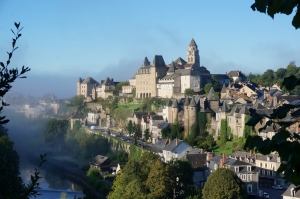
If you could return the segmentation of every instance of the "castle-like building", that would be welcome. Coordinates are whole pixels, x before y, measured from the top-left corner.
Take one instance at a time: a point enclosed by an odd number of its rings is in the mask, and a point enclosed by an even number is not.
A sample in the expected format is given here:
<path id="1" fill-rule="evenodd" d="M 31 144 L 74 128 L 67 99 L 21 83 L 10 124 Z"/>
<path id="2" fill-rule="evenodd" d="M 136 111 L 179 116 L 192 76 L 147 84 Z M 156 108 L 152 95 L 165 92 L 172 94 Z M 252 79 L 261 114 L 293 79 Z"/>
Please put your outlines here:
<path id="1" fill-rule="evenodd" d="M 200 91 L 201 87 L 201 79 L 205 80 L 210 78 L 210 72 L 204 67 L 200 65 L 200 57 L 198 47 L 193 38 L 188 46 L 186 58 L 187 62 L 180 57 L 168 65 L 166 65 L 164 60 L 161 55 L 155 55 L 155 56 L 151 65 L 146 56 L 141 66 L 138 70 L 134 77 L 129 82 L 134 82 L 136 89 L 136 98 L 160 97 L 167 98 L 173 97 L 172 96 L 177 93 L 184 93 L 186 89 L 192 89 L 196 92 Z"/>

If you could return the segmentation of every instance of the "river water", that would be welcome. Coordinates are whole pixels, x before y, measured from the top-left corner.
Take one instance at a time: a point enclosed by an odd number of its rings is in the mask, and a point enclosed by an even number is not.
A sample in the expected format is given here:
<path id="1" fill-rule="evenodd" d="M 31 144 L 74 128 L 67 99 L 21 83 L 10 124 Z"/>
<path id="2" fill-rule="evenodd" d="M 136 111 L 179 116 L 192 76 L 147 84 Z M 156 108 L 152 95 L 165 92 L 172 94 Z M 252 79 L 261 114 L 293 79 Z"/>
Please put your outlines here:
<path id="1" fill-rule="evenodd" d="M 41 169 L 40 172 L 40 176 L 42 177 L 39 181 L 39 187 L 42 188 L 38 190 L 38 193 L 42 195 L 40 195 L 36 196 L 37 199 L 60 199 L 63 192 L 64 193 L 65 193 L 67 199 L 73 199 L 76 195 L 76 199 L 81 198 L 85 195 L 83 193 L 81 187 L 69 181 L 70 180 L 62 179 L 61 177 L 54 173 L 46 170 Z M 30 176 L 34 174 L 34 168 L 37 167 L 33 165 L 28 162 L 21 157 L 21 166 L 20 164 L 21 169 L 20 169 L 22 180 L 23 178 L 24 183 L 28 183 L 30 179 Z"/>

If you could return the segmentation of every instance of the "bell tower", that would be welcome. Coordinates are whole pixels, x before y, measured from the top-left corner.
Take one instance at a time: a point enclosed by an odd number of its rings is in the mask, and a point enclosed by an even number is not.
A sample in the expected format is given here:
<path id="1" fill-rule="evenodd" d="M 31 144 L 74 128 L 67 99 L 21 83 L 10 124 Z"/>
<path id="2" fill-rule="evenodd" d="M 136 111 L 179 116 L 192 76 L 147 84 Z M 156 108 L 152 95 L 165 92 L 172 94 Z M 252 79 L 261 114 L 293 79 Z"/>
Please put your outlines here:
<path id="1" fill-rule="evenodd" d="M 189 64 L 197 63 L 200 64 L 200 58 L 198 49 L 197 45 L 194 40 L 195 39 L 192 39 L 188 47 L 187 53 L 186 60 Z"/>

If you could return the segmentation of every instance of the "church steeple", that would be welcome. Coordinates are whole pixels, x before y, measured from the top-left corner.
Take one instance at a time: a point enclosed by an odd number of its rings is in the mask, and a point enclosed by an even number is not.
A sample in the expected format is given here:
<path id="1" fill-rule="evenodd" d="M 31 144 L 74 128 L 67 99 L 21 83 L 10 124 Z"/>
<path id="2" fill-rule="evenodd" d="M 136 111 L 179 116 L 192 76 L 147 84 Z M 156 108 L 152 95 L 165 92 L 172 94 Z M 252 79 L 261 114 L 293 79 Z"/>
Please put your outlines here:
<path id="1" fill-rule="evenodd" d="M 200 65 L 200 58 L 198 48 L 196 43 L 194 39 L 192 39 L 188 47 L 186 59 L 188 63 L 192 64 L 193 63 L 199 63 Z"/>

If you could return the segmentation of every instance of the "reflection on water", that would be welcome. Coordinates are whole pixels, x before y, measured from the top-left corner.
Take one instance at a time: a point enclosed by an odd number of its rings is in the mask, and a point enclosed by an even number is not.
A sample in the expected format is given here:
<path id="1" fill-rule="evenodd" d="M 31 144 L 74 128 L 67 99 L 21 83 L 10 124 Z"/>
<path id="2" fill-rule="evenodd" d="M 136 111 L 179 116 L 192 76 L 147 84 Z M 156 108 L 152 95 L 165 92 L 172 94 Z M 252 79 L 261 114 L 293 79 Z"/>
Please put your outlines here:
<path id="1" fill-rule="evenodd" d="M 77 199 L 83 197 L 82 188 L 79 186 L 69 181 L 70 180 L 63 179 L 59 176 L 49 171 L 41 169 L 40 172 L 40 176 L 42 177 L 39 181 L 39 186 L 41 189 L 37 192 L 42 195 L 40 195 L 35 198 L 40 199 L 60 199 L 62 191 L 66 193 L 68 199 L 74 199 L 75 195 Z M 23 180 L 26 185 L 29 181 L 32 174 L 33 176 L 35 166 L 31 164 L 27 161 L 22 159 L 21 164 L 21 176 Z"/>

